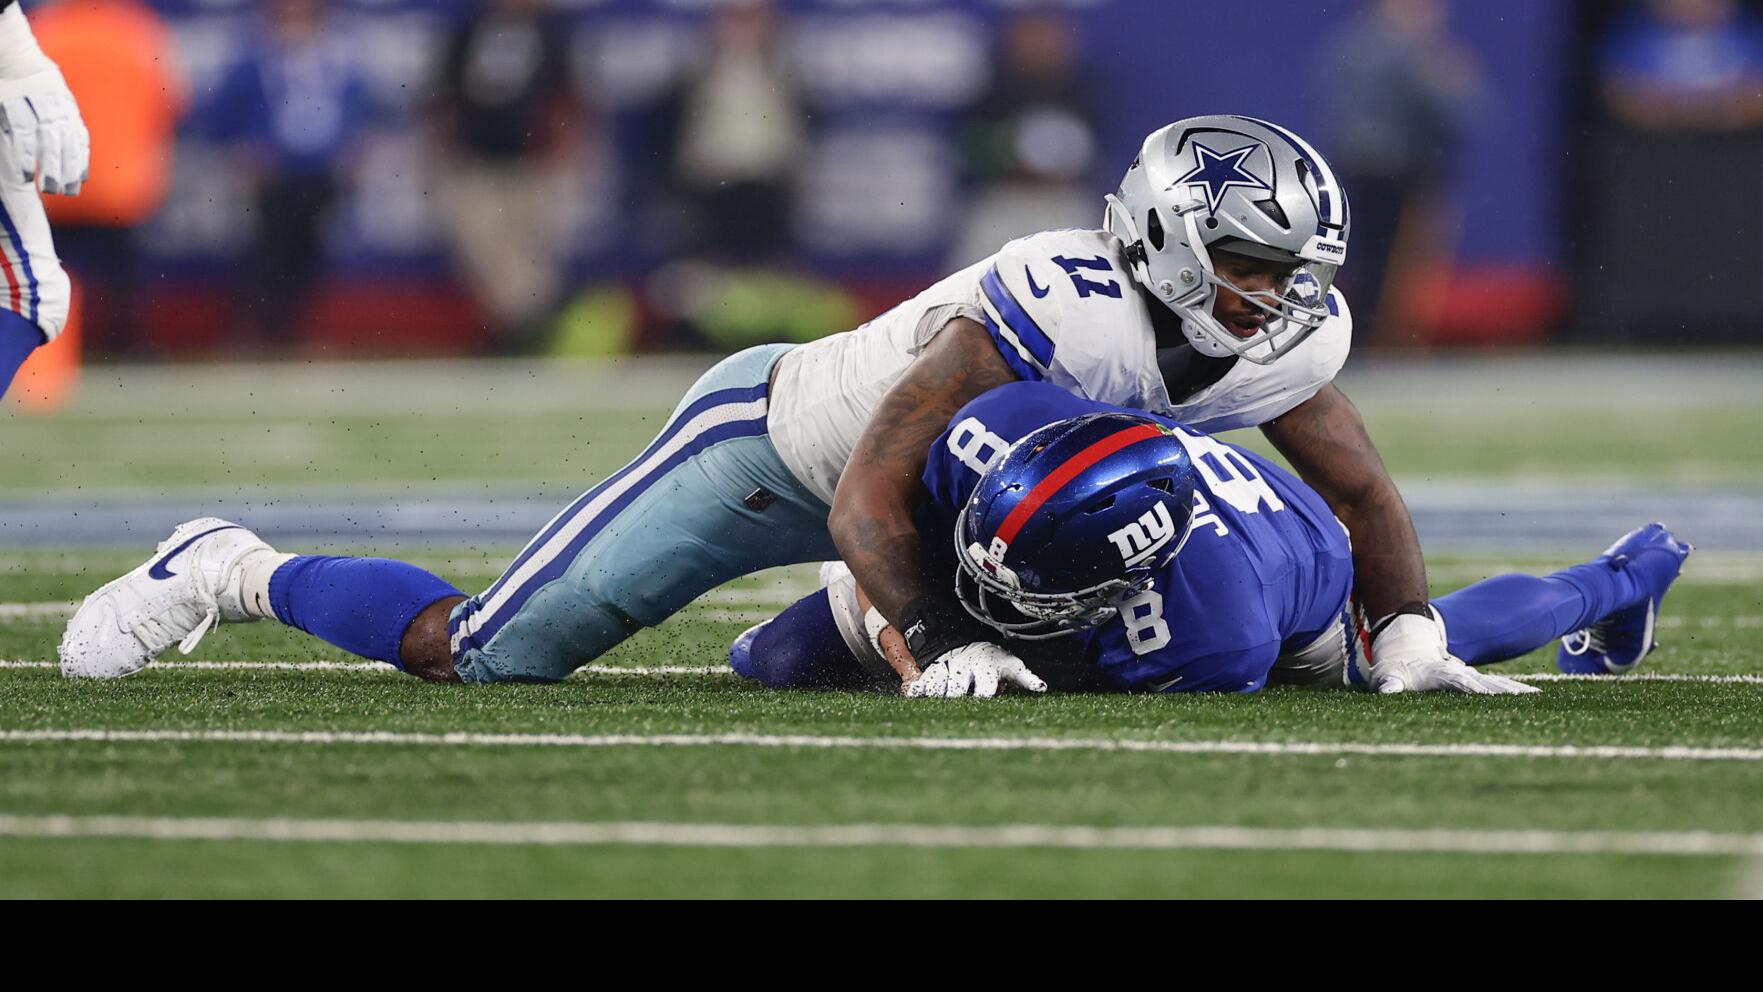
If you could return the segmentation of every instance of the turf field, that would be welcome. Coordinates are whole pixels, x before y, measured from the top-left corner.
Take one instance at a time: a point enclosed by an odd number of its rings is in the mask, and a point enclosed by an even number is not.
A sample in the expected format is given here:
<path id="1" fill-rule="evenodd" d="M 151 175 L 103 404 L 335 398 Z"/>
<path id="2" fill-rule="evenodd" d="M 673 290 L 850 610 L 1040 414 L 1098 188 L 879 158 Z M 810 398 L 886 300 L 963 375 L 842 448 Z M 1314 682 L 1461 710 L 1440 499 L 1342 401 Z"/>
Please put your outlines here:
<path id="1" fill-rule="evenodd" d="M 1594 552 L 1645 515 L 1586 545 L 1604 523 L 1658 501 L 1693 514 L 1666 518 L 1701 547 L 1666 607 L 1659 651 L 1637 679 L 1553 680 L 1550 652 L 1505 666 L 1538 677 L 1543 694 L 1494 699 L 1283 690 L 1247 697 L 1079 697 L 923 702 L 859 693 L 777 693 L 749 686 L 721 670 L 730 638 L 810 588 L 811 569 L 781 570 L 734 583 L 560 686 L 428 687 L 268 623 L 218 630 L 195 651 L 117 684 L 62 683 L 49 665 L 71 602 L 140 561 L 187 506 L 256 523 L 284 549 L 400 553 L 470 589 L 491 581 L 529 523 L 640 447 L 699 364 L 690 360 L 528 370 L 512 365 L 129 369 L 89 376 L 79 405 L 52 419 L 0 415 L 0 896 L 1608 896 L 1763 897 L 1763 545 L 1750 525 L 1763 471 L 1756 360 L 1570 357 L 1360 369 L 1346 380 L 1421 519 L 1441 591 L 1511 567 L 1542 570 Z M 1607 385 L 1639 379 L 1649 386 L 1637 399 Z"/>

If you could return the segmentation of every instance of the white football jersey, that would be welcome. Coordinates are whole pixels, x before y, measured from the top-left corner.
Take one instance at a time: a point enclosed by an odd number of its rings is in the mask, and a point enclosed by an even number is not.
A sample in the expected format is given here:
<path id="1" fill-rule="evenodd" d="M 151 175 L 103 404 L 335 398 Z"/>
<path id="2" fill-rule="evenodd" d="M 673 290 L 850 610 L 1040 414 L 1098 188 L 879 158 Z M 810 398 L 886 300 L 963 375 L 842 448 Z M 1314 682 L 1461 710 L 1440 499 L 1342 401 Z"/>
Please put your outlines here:
<path id="1" fill-rule="evenodd" d="M 1088 399 L 1164 414 L 1211 433 L 1266 423 L 1317 393 L 1342 367 L 1350 344 L 1351 315 L 1337 292 L 1329 295 L 1334 315 L 1297 348 L 1267 367 L 1240 360 L 1218 381 L 1176 405 L 1169 399 L 1158 364 L 1149 300 L 1132 285 L 1119 240 L 1105 231 L 1065 230 L 1040 233 L 1008 243 L 995 255 L 955 273 L 857 329 L 820 339 L 790 352 L 777 365 L 770 402 L 769 433 L 785 465 L 811 490 L 830 504 L 844 468 L 873 411 L 907 365 L 952 318 L 965 317 L 985 327 L 1007 363 L 1023 380 L 1046 381 Z"/>

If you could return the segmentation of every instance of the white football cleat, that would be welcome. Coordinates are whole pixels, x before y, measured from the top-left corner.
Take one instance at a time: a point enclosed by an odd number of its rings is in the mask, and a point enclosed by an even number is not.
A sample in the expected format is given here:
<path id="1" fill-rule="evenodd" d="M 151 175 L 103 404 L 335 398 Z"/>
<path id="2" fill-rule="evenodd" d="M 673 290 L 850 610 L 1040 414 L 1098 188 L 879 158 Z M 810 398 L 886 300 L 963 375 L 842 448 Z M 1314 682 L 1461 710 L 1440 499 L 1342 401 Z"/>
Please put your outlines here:
<path id="1" fill-rule="evenodd" d="M 217 623 L 250 620 L 241 603 L 239 562 L 250 552 L 274 550 L 250 530 L 219 518 L 207 517 L 183 523 L 160 545 L 152 559 L 87 596 L 69 623 L 59 646 L 60 670 L 65 678 L 118 678 L 139 672 L 174 643 L 187 655 Z"/>

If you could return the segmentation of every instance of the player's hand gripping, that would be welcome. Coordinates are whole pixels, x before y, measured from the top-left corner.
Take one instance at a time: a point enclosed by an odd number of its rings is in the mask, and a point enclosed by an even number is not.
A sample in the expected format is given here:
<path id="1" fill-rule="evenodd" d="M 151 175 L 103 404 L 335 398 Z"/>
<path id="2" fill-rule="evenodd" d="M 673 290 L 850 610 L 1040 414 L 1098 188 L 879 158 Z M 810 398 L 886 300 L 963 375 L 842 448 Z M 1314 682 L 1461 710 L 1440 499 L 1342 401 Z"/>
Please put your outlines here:
<path id="1" fill-rule="evenodd" d="M 906 698 L 954 698 L 958 697 L 993 698 L 1001 685 L 1013 685 L 1033 693 L 1044 693 L 1048 684 L 1030 670 L 1022 660 L 999 645 L 986 642 L 975 642 L 947 652 L 922 670 L 922 674 L 903 688 Z"/>
<path id="2" fill-rule="evenodd" d="M 906 698 L 993 698 L 1003 683 L 1038 693 L 1047 691 L 1047 684 L 1018 657 L 1001 646 L 982 639 L 984 630 L 946 598 L 926 595 L 906 605 L 902 631 L 893 631 L 879 615 L 865 623 L 873 643 L 901 676 Z"/>
<path id="3" fill-rule="evenodd" d="M 1382 694 L 1406 692 L 1445 691 L 1478 694 L 1520 694 L 1540 691 L 1535 687 L 1503 676 L 1479 671 L 1448 653 L 1443 629 L 1433 616 L 1403 614 L 1395 617 L 1386 624 L 1373 641 L 1369 677 L 1371 689 Z"/>

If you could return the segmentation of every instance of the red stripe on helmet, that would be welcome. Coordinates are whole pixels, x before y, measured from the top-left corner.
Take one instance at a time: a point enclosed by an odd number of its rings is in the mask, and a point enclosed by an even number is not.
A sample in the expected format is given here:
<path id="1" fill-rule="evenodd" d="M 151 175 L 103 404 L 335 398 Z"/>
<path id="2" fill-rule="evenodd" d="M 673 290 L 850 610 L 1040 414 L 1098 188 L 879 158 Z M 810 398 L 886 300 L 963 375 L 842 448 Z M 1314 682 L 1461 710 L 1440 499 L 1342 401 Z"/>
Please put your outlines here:
<path id="1" fill-rule="evenodd" d="M 1165 435 L 1164 430 L 1152 424 L 1141 424 L 1114 433 L 1093 443 L 1068 459 L 1033 488 L 1005 519 L 996 536 L 1007 544 L 1011 543 L 1032 515 L 1062 488 L 1084 471 L 1106 457 L 1137 442 Z"/>

